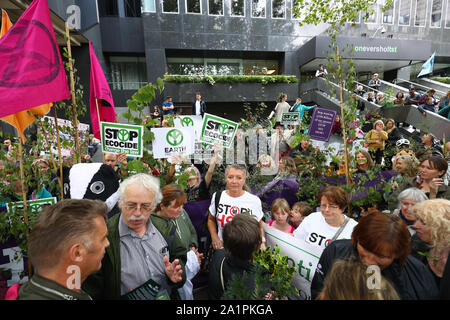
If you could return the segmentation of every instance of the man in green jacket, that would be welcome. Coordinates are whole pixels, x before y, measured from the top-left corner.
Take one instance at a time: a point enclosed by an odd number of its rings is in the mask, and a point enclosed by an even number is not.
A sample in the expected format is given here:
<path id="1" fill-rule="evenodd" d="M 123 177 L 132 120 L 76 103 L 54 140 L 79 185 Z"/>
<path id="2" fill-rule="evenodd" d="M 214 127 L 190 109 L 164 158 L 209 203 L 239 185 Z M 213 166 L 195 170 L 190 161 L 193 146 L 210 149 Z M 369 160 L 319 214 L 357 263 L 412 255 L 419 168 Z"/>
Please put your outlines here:
<path id="1" fill-rule="evenodd" d="M 86 280 L 82 287 L 95 299 L 126 299 L 139 300 L 167 298 L 171 293 L 173 289 L 183 285 L 182 277 L 183 271 L 178 259 L 173 259 L 172 254 L 169 255 L 169 248 L 165 239 L 152 223 L 150 217 L 156 206 L 162 199 L 159 180 L 147 174 L 136 174 L 124 180 L 121 184 L 119 190 L 119 206 L 121 213 L 114 216 L 107 222 L 109 246 L 102 262 L 102 268 Z"/>
<path id="2" fill-rule="evenodd" d="M 28 244 L 28 254 L 35 271 L 33 277 L 19 289 L 18 300 L 91 300 L 90 296 L 81 290 L 81 284 L 91 274 L 100 269 L 102 259 L 109 244 L 107 237 L 107 230 L 105 221 L 107 217 L 108 208 L 106 204 L 98 200 L 76 199 L 67 199 L 59 202 L 41 211 L 30 233 Z"/>

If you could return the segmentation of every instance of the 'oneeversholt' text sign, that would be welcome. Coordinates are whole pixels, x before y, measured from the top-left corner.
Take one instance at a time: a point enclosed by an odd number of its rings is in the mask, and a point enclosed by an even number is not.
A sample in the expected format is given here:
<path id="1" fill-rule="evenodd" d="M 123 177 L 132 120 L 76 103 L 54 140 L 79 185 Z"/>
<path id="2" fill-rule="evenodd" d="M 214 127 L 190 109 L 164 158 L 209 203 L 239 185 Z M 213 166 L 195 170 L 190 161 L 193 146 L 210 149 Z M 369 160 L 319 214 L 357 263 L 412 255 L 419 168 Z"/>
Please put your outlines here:
<path id="1" fill-rule="evenodd" d="M 238 123 L 229 120 L 221 117 L 216 116 L 211 114 L 205 113 L 203 123 L 200 139 L 200 141 L 205 143 L 212 144 L 219 143 L 225 148 L 229 148 L 233 141 L 238 127 Z"/>
<path id="2" fill-rule="evenodd" d="M 337 112 L 333 110 L 315 107 L 308 134 L 310 135 L 311 139 L 321 141 L 328 141 L 331 133 L 332 128 Z"/>
<path id="3" fill-rule="evenodd" d="M 139 157 L 143 157 L 143 126 L 105 122 L 101 122 L 101 136 L 103 152 L 118 154 L 123 153 L 130 156 Z"/>

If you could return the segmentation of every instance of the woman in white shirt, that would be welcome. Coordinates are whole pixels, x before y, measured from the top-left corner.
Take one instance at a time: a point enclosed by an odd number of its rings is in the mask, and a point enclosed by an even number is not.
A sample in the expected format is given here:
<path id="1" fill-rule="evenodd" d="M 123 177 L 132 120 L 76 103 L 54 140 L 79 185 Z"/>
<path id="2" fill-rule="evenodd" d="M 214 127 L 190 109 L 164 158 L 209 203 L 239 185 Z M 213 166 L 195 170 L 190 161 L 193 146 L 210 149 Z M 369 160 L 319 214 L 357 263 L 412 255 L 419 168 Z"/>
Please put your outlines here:
<path id="1" fill-rule="evenodd" d="M 260 224 L 263 246 L 265 242 L 263 225 L 264 223 L 262 219 L 263 215 L 261 200 L 256 196 L 248 192 L 244 188 L 247 176 L 247 171 L 244 165 L 229 165 L 226 169 L 225 173 L 226 187 L 226 191 L 219 191 L 219 200 L 216 209 L 216 193 L 213 194 L 210 206 L 207 225 L 210 233 L 213 249 L 216 250 L 223 248 L 222 230 L 225 225 L 232 220 L 235 215 L 240 214 L 247 214 L 253 216 Z"/>
<path id="2" fill-rule="evenodd" d="M 282 93 L 277 100 L 277 104 L 274 110 L 270 116 L 269 115 L 269 120 L 273 115 L 274 112 L 275 114 L 275 118 L 276 122 L 281 122 L 282 117 L 282 113 L 284 113 L 289 112 L 289 111 L 291 107 L 286 101 L 287 99 L 287 95 L 283 93 Z"/>
<path id="3" fill-rule="evenodd" d="M 296 230 L 294 232 L 294 237 L 305 240 L 306 242 L 319 247 L 323 250 L 331 242 L 338 239 L 350 239 L 353 229 L 357 224 L 357 222 L 343 214 L 343 213 L 347 206 L 348 202 L 344 189 L 334 186 L 327 186 L 321 190 L 319 194 L 320 204 L 320 212 L 315 212 L 306 217 Z"/>

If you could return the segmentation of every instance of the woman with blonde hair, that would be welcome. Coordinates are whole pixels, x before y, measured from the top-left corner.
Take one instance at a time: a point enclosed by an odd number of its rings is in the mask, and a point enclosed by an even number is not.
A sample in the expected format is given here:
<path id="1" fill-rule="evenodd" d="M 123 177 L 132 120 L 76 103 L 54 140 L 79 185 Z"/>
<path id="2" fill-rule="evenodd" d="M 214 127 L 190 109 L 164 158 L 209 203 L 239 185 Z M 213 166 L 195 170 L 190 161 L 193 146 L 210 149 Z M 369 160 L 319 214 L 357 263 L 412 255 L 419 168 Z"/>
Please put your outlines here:
<path id="1" fill-rule="evenodd" d="M 290 157 L 282 157 L 279 164 L 279 171 L 274 180 L 281 179 L 296 179 L 297 177 L 297 168 L 294 159 Z"/>
<path id="2" fill-rule="evenodd" d="M 376 120 L 373 125 L 373 129 L 368 132 L 366 136 L 366 141 L 368 145 L 368 149 L 377 164 L 381 164 L 385 147 L 385 142 L 388 138 L 388 133 L 384 129 L 384 124 L 382 120 Z"/>
<path id="3" fill-rule="evenodd" d="M 415 205 L 411 210 L 416 220 L 413 226 L 421 240 L 428 244 L 430 251 L 423 253 L 419 253 L 424 257 L 423 261 L 432 272 L 435 278 L 437 284 L 440 288 L 440 299 L 450 299 L 450 263 L 448 259 L 450 250 L 450 201 L 446 199 L 434 199 L 421 202 Z"/>
<path id="4" fill-rule="evenodd" d="M 370 269 L 362 263 L 354 259 L 348 260 L 338 260 L 334 262 L 324 281 L 324 286 L 320 294 L 317 299 L 322 300 L 399 300 L 399 297 L 395 289 L 389 281 L 375 268 Z"/>

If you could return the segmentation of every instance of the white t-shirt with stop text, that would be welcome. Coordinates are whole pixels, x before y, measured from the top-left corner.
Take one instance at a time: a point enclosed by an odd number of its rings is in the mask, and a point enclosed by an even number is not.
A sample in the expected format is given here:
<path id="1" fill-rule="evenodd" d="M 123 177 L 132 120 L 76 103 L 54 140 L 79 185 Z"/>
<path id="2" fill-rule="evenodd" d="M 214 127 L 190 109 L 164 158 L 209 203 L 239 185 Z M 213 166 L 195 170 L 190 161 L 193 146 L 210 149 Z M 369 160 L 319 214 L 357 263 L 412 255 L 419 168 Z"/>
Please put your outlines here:
<path id="1" fill-rule="evenodd" d="M 222 235 L 223 226 L 232 220 L 235 215 L 243 213 L 249 214 L 255 217 L 258 222 L 262 219 L 263 215 L 261 200 L 256 196 L 246 191 L 242 196 L 238 197 L 231 197 L 224 191 L 221 195 L 218 207 L 216 213 L 215 202 L 215 192 L 212 197 L 210 206 L 209 211 L 216 219 L 218 231 L 218 236 L 220 240 L 223 240 Z"/>
<path id="2" fill-rule="evenodd" d="M 294 232 L 294 237 L 305 240 L 306 242 L 319 247 L 323 250 L 329 244 L 331 240 L 339 229 L 339 227 L 334 227 L 329 225 L 325 220 L 321 212 L 314 212 L 305 218 Z M 347 224 L 340 234 L 336 240 L 341 239 L 351 239 L 351 236 L 353 229 L 357 224 L 355 220 L 350 218 Z"/>

